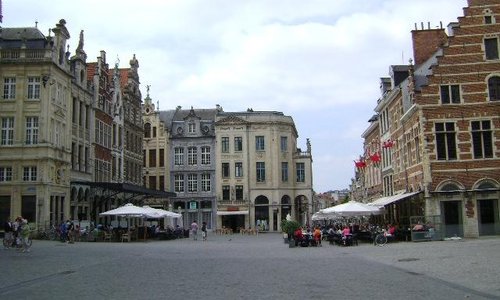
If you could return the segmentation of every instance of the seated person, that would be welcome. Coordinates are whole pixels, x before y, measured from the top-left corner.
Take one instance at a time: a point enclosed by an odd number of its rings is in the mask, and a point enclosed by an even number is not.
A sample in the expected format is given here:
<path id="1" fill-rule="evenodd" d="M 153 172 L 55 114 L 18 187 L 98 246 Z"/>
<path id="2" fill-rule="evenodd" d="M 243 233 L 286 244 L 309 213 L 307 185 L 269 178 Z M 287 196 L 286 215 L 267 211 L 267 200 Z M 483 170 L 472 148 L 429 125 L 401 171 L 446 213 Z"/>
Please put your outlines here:
<path id="1" fill-rule="evenodd" d="M 315 242 L 313 238 L 313 233 L 312 235 L 311 229 L 308 228 L 306 231 L 306 233 L 304 235 L 304 240 L 302 244 L 302 246 L 315 246 Z"/>
<path id="2" fill-rule="evenodd" d="M 304 240 L 304 236 L 302 232 L 302 227 L 300 227 L 296 229 L 294 233 L 295 244 L 296 246 L 303 242 Z"/>
<path id="3" fill-rule="evenodd" d="M 396 229 L 395 225 L 391 224 L 389 224 L 386 233 L 386 237 L 387 237 L 389 241 L 391 241 L 395 240 L 396 230 Z"/>
<path id="4" fill-rule="evenodd" d="M 346 225 L 342 231 L 342 237 L 343 245 L 348 246 L 346 245 L 351 245 L 352 241 L 352 237 L 351 232 L 349 226 Z"/>
<path id="5" fill-rule="evenodd" d="M 351 233 L 349 226 L 346 225 L 342 231 L 342 236 L 345 237 L 352 234 Z"/>
<path id="6" fill-rule="evenodd" d="M 422 225 L 420 221 L 413 227 L 413 231 L 424 231 L 425 229 L 423 225 Z"/>

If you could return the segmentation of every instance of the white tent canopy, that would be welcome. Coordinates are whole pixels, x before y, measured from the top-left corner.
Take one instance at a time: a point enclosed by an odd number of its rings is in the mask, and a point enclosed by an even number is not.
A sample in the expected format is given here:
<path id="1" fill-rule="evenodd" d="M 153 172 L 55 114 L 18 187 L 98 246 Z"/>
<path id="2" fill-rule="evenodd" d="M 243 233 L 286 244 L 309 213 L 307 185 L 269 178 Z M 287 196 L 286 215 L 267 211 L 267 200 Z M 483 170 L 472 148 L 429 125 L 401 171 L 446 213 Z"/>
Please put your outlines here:
<path id="1" fill-rule="evenodd" d="M 174 218 L 179 218 L 183 215 L 180 214 L 161 209 L 154 208 L 147 206 L 140 207 L 135 205 L 128 203 L 122 206 L 99 214 L 102 216 L 124 216 L 128 217 L 151 218 L 163 218 L 167 217 Z"/>
<path id="2" fill-rule="evenodd" d="M 148 214 L 148 210 L 142 207 L 136 206 L 131 203 L 128 203 L 124 205 L 114 209 L 101 213 L 100 212 L 100 216 L 117 216 L 136 217 L 144 217 Z"/>
<path id="3" fill-rule="evenodd" d="M 146 205 L 142 207 L 142 208 L 146 209 L 148 212 L 150 214 L 145 217 L 152 218 L 166 218 L 164 217 L 173 218 L 181 218 L 182 216 L 181 214 L 175 213 L 167 210 L 156 208 L 154 208 Z"/>
<path id="4" fill-rule="evenodd" d="M 361 216 L 378 215 L 383 213 L 383 210 L 379 209 L 378 207 L 370 206 L 366 204 L 354 201 L 349 201 L 349 202 L 338 205 L 320 210 L 320 215 L 327 216 L 331 215 L 336 216 Z"/>

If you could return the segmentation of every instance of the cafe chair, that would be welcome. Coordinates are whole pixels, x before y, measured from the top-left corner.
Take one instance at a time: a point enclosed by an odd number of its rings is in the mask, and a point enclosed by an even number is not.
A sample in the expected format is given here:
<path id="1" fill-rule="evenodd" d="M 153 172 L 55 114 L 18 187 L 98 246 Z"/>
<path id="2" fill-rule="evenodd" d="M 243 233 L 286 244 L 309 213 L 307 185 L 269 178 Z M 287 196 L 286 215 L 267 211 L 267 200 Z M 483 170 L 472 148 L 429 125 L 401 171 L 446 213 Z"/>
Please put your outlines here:
<path id="1" fill-rule="evenodd" d="M 131 240 L 130 235 L 129 233 L 123 233 L 121 236 L 121 242 L 127 241 L 128 242 L 132 241 Z"/>
<path id="2" fill-rule="evenodd" d="M 111 243 L 112 239 L 112 233 L 109 233 L 105 232 L 104 235 L 104 241 L 110 241 Z"/>

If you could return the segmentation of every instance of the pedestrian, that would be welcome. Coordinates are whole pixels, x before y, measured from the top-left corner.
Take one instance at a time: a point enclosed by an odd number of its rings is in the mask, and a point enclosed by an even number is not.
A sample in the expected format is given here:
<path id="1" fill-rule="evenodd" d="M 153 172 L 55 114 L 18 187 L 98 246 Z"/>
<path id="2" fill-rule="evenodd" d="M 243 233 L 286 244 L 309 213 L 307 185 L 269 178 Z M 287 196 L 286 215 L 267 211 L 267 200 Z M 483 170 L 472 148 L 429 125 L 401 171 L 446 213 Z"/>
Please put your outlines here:
<path id="1" fill-rule="evenodd" d="M 20 216 L 18 216 L 12 224 L 13 232 L 13 237 L 15 246 L 19 249 L 18 247 L 20 247 L 21 243 L 21 227 L 23 218 Z"/>
<path id="2" fill-rule="evenodd" d="M 6 218 L 8 219 L 4 222 L 4 240 L 8 242 L 4 243 L 4 249 L 8 249 L 12 246 L 13 242 L 13 225 L 10 218 Z"/>
<path id="3" fill-rule="evenodd" d="M 75 239 L 75 226 L 73 222 L 71 221 L 70 220 L 69 225 L 67 223 L 67 227 L 68 241 L 70 243 L 74 243 Z"/>
<path id="4" fill-rule="evenodd" d="M 203 221 L 202 226 L 201 228 L 203 241 L 206 241 L 207 239 L 207 225 L 205 221 L 204 223 Z"/>
<path id="5" fill-rule="evenodd" d="M 29 240 L 30 232 L 31 232 L 30 228 L 26 219 L 23 219 L 21 225 L 21 231 L 22 245 L 23 249 L 22 252 L 30 252 L 30 247 Z"/>
<path id="6" fill-rule="evenodd" d="M 195 219 L 191 225 L 191 229 L 193 236 L 193 240 L 197 240 L 197 237 L 198 225 L 196 220 Z"/>

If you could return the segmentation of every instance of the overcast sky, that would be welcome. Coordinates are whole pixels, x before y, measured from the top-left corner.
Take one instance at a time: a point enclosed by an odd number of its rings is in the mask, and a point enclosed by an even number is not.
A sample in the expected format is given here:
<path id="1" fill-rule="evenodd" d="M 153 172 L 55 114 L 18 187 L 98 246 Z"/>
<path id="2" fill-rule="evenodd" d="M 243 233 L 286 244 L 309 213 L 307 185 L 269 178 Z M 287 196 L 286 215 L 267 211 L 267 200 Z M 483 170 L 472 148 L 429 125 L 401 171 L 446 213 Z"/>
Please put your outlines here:
<path id="1" fill-rule="evenodd" d="M 219 103 L 225 111 L 242 111 L 247 109 L 280 111 L 293 117 L 299 134 L 298 147 L 306 150 L 306 138 L 310 138 L 313 155 L 313 179 L 315 192 L 347 188 L 354 173 L 354 160 L 362 151 L 362 133 L 366 128 L 380 94 L 379 87 L 380 77 L 388 77 L 389 65 L 406 64 L 412 58 L 411 33 L 416 23 L 437 28 L 441 21 L 444 27 L 462 15 L 467 0 L 292 0 L 288 1 L 268 0 L 239 1 L 235 0 L 86 0 L 3 0 L 3 27 L 34 27 L 37 20 L 40 31 L 45 34 L 63 18 L 71 35 L 70 50 L 74 54 L 80 31 L 84 29 L 84 49 L 88 56 L 88 62 L 96 60 L 100 50 L 105 50 L 111 67 L 119 59 L 121 68 L 129 68 L 129 61 L 135 53 L 138 60 L 142 95 L 146 97 L 146 85 L 150 85 L 150 95 L 154 102 L 159 101 L 161 110 L 175 109 L 179 105 L 185 108 L 213 108 Z"/>

